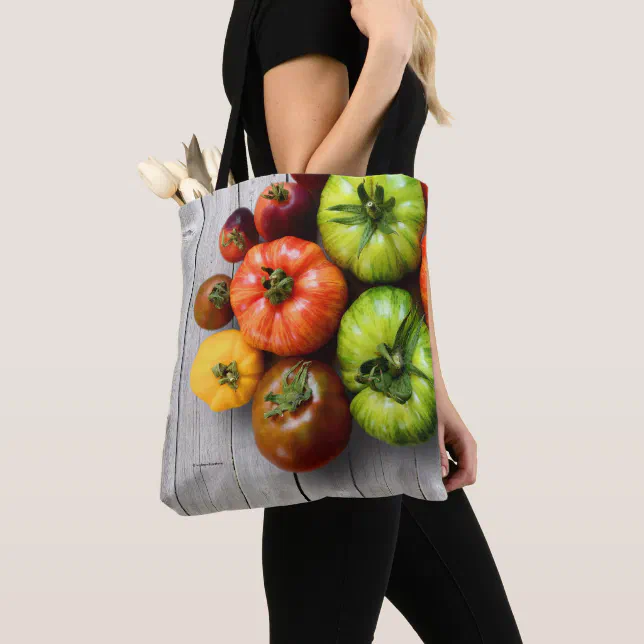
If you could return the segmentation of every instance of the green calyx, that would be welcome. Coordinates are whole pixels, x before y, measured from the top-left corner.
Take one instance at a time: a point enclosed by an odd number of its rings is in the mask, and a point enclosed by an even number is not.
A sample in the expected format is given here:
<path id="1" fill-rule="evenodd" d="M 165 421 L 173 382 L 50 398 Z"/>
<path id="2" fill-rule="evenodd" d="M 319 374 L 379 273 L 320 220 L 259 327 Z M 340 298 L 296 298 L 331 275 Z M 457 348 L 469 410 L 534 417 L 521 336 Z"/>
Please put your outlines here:
<path id="1" fill-rule="evenodd" d="M 230 299 L 230 293 L 228 285 L 224 280 L 215 284 L 211 292 L 208 296 L 208 300 L 218 309 L 221 309 L 229 303 Z"/>
<path id="2" fill-rule="evenodd" d="M 289 196 L 289 191 L 285 187 L 285 183 L 279 183 L 271 184 L 270 189 L 265 193 L 260 196 L 263 198 L 269 200 L 273 200 L 279 202 L 283 202 L 287 200 Z"/>
<path id="3" fill-rule="evenodd" d="M 225 240 L 222 244 L 222 247 L 226 247 L 233 243 L 238 249 L 243 251 L 246 246 L 245 240 L 243 235 L 237 228 L 233 228 L 233 229 L 229 231 Z"/>
<path id="4" fill-rule="evenodd" d="M 266 290 L 264 296 L 274 305 L 280 304 L 286 300 L 291 296 L 294 284 L 293 278 L 288 276 L 283 269 L 274 269 L 262 266 L 262 271 L 266 272 L 269 277 L 263 281 L 263 285 Z"/>
<path id="5" fill-rule="evenodd" d="M 385 200 L 385 191 L 381 185 L 376 184 L 373 194 L 368 194 L 364 181 L 358 186 L 357 191 L 361 204 L 343 204 L 332 206 L 328 210 L 353 214 L 351 216 L 331 219 L 328 221 L 345 225 L 366 225 L 360 242 L 357 254 L 358 258 L 377 229 L 384 234 L 398 234 L 392 227 L 397 221 L 393 212 L 396 202 L 395 196 Z"/>
<path id="6" fill-rule="evenodd" d="M 361 365 L 356 376 L 356 381 L 367 385 L 373 390 L 381 393 L 401 404 L 406 403 L 412 396 L 411 376 L 415 375 L 431 382 L 430 377 L 412 364 L 413 355 L 419 340 L 424 323 L 424 317 L 420 313 L 418 307 L 415 303 L 398 328 L 393 347 L 381 342 L 376 349 L 378 357 L 368 360 Z"/>
<path id="7" fill-rule="evenodd" d="M 240 376 L 236 361 L 232 361 L 230 364 L 226 365 L 222 363 L 219 363 L 212 368 L 212 372 L 219 380 L 220 385 L 229 385 L 233 390 L 237 390 Z"/>
<path id="8" fill-rule="evenodd" d="M 308 372 L 311 362 L 298 361 L 293 367 L 286 371 L 282 377 L 281 384 L 282 392 L 278 393 L 269 392 L 264 398 L 265 401 L 274 403 L 276 407 L 269 411 L 264 413 L 264 417 L 268 418 L 276 415 L 283 416 L 285 412 L 293 412 L 304 402 L 309 400 L 312 395 L 312 389 L 307 385 Z M 287 381 L 292 374 L 295 374 L 291 382 Z"/>

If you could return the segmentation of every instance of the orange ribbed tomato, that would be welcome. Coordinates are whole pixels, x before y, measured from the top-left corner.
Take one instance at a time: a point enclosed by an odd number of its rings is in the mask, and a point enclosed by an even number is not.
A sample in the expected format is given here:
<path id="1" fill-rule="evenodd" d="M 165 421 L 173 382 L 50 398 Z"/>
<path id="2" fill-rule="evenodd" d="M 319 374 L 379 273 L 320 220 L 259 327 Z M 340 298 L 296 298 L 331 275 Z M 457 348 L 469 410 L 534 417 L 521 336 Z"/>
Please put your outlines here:
<path id="1" fill-rule="evenodd" d="M 288 235 L 278 240 L 257 245 L 250 249 L 231 283 L 231 304 L 246 342 L 253 347 L 284 356 L 306 355 L 317 350 L 327 343 L 338 329 L 341 317 L 346 308 L 348 297 L 347 285 L 341 270 L 327 260 L 319 245 Z"/>
<path id="2" fill-rule="evenodd" d="M 429 319 L 428 308 L 428 270 L 426 256 L 426 237 L 424 237 L 421 244 L 422 253 L 422 257 L 420 271 L 420 288 L 422 303 L 427 321 Z"/>

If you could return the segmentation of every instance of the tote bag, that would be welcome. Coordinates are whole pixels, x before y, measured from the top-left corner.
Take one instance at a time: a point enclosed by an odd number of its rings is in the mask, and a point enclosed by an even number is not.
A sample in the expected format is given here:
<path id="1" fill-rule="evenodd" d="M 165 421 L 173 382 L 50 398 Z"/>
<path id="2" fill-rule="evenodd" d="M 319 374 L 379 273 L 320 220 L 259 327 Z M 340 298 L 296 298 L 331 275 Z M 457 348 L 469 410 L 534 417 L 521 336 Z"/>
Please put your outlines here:
<path id="1" fill-rule="evenodd" d="M 442 480 L 437 432 L 437 415 L 428 327 L 425 315 L 427 279 L 423 236 L 427 217 L 427 188 L 418 179 L 386 172 L 398 116 L 398 96 L 394 100 L 383 123 L 364 178 L 330 175 L 272 175 L 249 179 L 241 107 L 253 14 L 258 2 L 249 5 L 248 29 L 215 193 L 180 207 L 183 285 L 177 364 L 174 371 L 163 458 L 161 500 L 181 515 L 197 515 L 229 510 L 289 505 L 330 497 L 372 498 L 404 494 L 421 499 L 441 501 L 447 497 Z M 239 183 L 227 188 L 229 169 Z"/>

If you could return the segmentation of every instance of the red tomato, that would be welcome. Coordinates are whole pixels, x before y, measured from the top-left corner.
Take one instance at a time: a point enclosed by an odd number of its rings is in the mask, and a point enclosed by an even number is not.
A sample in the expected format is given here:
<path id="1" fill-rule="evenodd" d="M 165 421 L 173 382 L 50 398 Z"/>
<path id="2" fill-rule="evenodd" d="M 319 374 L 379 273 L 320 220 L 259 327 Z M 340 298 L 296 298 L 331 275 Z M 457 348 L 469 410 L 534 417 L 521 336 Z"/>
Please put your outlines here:
<path id="1" fill-rule="evenodd" d="M 194 304 L 194 318 L 199 327 L 209 330 L 214 330 L 222 327 L 232 320 L 233 314 L 230 302 L 230 287 L 231 279 L 228 275 L 219 274 L 209 278 L 200 287 L 197 293 Z"/>
<path id="2" fill-rule="evenodd" d="M 423 307 L 427 321 L 429 319 L 428 308 L 428 270 L 426 256 L 426 237 L 424 237 L 421 244 L 422 254 L 420 273 L 420 290 Z"/>
<path id="3" fill-rule="evenodd" d="M 259 242 L 259 236 L 255 226 L 253 213 L 248 208 L 238 208 L 229 217 L 222 228 L 219 239 L 220 252 L 224 258 L 231 263 L 240 262 L 244 257 L 248 250 Z"/>
<path id="4" fill-rule="evenodd" d="M 255 392 L 252 408 L 252 423 L 257 446 L 261 454 L 278 468 L 291 472 L 306 472 L 322 467 L 342 453 L 349 441 L 352 423 L 349 404 L 342 382 L 331 366 L 318 361 L 303 362 L 297 358 L 288 358 L 277 363 L 262 378 Z"/>
<path id="5" fill-rule="evenodd" d="M 290 236 L 271 242 L 260 244 L 252 248 L 235 274 L 231 284 L 231 303 L 241 331 L 247 343 L 254 347 L 283 356 L 305 355 L 318 349 L 328 342 L 337 330 L 348 299 L 347 285 L 341 270 L 329 261 L 317 244 Z"/>
<path id="6" fill-rule="evenodd" d="M 282 237 L 291 235 L 307 239 L 314 239 L 316 223 L 314 200 L 308 190 L 303 186 L 296 183 L 275 183 L 266 188 L 259 197 L 255 209 L 255 225 L 260 235 L 267 241 L 272 241 Z"/>

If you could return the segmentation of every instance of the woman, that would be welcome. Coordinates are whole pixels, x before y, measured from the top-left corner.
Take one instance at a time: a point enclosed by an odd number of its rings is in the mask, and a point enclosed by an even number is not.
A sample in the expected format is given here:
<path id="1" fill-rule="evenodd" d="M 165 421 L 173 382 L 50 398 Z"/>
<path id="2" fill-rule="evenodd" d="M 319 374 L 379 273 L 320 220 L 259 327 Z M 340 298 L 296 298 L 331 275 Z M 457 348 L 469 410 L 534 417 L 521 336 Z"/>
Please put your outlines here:
<path id="1" fill-rule="evenodd" d="M 442 504 L 401 497 L 374 499 L 327 499 L 300 505 L 265 510 L 262 553 L 272 644 L 371 643 L 385 595 L 413 626 L 423 642 L 512 644 L 522 641 L 488 546 L 462 488 L 475 482 L 477 464 L 476 443 L 449 399 L 443 380 L 430 318 L 440 430 L 443 474 L 450 498 Z M 230 98 L 236 83 L 251 11 L 254 5 L 242 114 L 255 176 L 279 173 L 330 173 L 360 176 L 368 174 L 372 154 L 388 154 L 388 172 L 414 175 L 414 160 L 418 140 L 429 111 L 440 124 L 448 124 L 449 116 L 438 100 L 434 83 L 434 28 L 419 0 L 236 0 L 224 50 L 224 82 Z M 396 135 L 392 147 L 384 152 L 377 147 L 380 128 L 395 98 L 397 105 Z M 451 470 L 447 450 L 453 457 Z"/>

